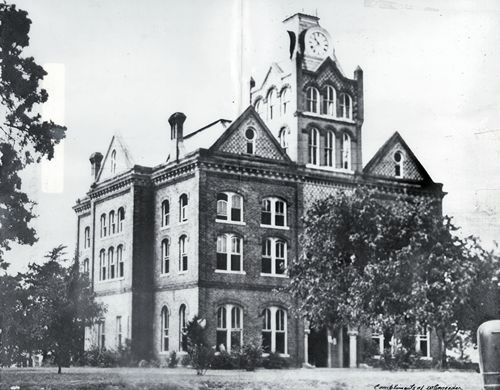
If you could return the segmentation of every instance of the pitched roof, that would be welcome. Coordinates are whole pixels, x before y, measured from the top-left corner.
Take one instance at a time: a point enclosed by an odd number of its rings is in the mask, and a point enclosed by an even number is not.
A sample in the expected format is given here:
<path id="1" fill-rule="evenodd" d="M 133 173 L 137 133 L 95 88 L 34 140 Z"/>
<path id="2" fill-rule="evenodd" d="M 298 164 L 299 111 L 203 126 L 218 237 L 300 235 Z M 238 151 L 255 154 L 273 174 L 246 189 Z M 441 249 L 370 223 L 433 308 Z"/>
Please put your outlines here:
<path id="1" fill-rule="evenodd" d="M 227 129 L 230 125 L 232 121 L 225 119 L 219 119 L 203 127 L 184 136 L 184 145 L 186 153 L 189 153 L 201 148 L 208 149 L 212 146 Z"/>

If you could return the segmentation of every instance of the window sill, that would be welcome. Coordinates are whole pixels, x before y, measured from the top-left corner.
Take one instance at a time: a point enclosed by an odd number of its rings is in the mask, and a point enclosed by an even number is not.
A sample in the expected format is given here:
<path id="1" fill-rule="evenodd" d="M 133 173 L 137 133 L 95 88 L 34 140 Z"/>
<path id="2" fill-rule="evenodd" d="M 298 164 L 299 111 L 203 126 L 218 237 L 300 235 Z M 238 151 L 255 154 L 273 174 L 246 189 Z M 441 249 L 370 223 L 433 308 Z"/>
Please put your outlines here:
<path id="1" fill-rule="evenodd" d="M 186 225 L 188 222 L 188 220 L 182 220 L 184 221 L 179 221 L 178 225 L 180 226 L 181 225 Z"/>
<path id="2" fill-rule="evenodd" d="M 246 223 L 241 221 L 236 221 L 224 220 L 216 219 L 215 222 L 219 223 L 228 224 L 244 226 L 246 225 Z"/>
<path id="3" fill-rule="evenodd" d="M 288 278 L 288 275 L 284 274 L 280 274 L 264 273 L 259 274 L 264 277 L 269 277 L 284 278 Z"/>
<path id="4" fill-rule="evenodd" d="M 166 225 L 168 226 L 160 226 L 160 231 L 166 230 L 170 229 L 170 225 Z"/>
<path id="5" fill-rule="evenodd" d="M 125 280 L 125 277 L 120 277 L 118 278 L 109 279 L 103 280 L 98 280 L 97 282 L 98 284 L 103 283 L 107 283 L 112 282 Z"/>
<path id="6" fill-rule="evenodd" d="M 287 353 L 278 353 L 278 355 L 281 357 L 288 358 L 291 356 Z M 267 357 L 271 354 L 269 353 L 262 353 L 261 357 Z"/>
<path id="7" fill-rule="evenodd" d="M 356 122 L 353 119 L 349 118 L 342 117 L 338 117 L 334 115 L 329 115 L 312 112 L 306 111 L 304 111 L 303 114 L 309 116 L 325 119 L 331 119 L 339 121 L 346 122 L 353 124 Z"/>
<path id="8" fill-rule="evenodd" d="M 167 277 L 171 276 L 171 273 L 169 272 L 167 273 L 160 273 L 160 277 Z"/>
<path id="9" fill-rule="evenodd" d="M 183 275 L 188 273 L 188 271 L 186 270 L 184 271 L 178 271 L 178 275 Z"/>
<path id="10" fill-rule="evenodd" d="M 283 230 L 290 230 L 290 227 L 288 226 L 282 226 L 270 225 L 266 225 L 260 224 L 260 227 L 265 228 L 269 228 Z"/>
<path id="11" fill-rule="evenodd" d="M 336 172 L 350 174 L 354 174 L 354 171 L 352 170 L 345 169 L 341 168 L 337 168 L 326 166 L 317 165 L 309 163 L 307 163 L 306 166 L 308 168 L 316 169 L 321 170 L 332 172 Z"/>
<path id="12" fill-rule="evenodd" d="M 216 268 L 215 273 L 234 274 L 246 275 L 246 272 L 244 271 L 240 271 L 222 270 L 217 269 Z"/>

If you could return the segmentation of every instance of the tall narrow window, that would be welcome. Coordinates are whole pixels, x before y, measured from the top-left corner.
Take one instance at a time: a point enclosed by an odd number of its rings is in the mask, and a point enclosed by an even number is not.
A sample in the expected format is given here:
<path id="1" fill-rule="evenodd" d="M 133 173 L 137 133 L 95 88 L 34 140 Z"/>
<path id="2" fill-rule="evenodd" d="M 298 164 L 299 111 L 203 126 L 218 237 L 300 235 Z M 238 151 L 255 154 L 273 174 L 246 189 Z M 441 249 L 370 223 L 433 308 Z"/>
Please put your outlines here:
<path id="1" fill-rule="evenodd" d="M 306 91 L 306 95 L 307 111 L 314 113 L 319 113 L 319 93 L 317 89 L 313 87 L 309 87 Z"/>
<path id="2" fill-rule="evenodd" d="M 335 89 L 331 86 L 327 86 L 326 89 L 325 93 L 326 91 L 324 102 L 324 112 L 326 115 L 333 116 L 335 115 L 335 106 L 336 96 Z"/>
<path id="3" fill-rule="evenodd" d="M 187 349 L 187 344 L 186 323 L 186 307 L 183 303 L 180 307 L 179 312 L 179 350 L 182 351 L 186 351 Z"/>
<path id="4" fill-rule="evenodd" d="M 84 258 L 83 265 L 83 272 L 87 274 L 89 273 L 89 260 L 87 257 L 85 260 Z"/>
<path id="5" fill-rule="evenodd" d="M 169 263 L 170 243 L 169 239 L 164 239 L 161 244 L 161 274 L 165 274 L 169 273 Z"/>
<path id="6" fill-rule="evenodd" d="M 342 168 L 347 170 L 351 170 L 351 140 L 350 136 L 346 133 L 343 133 L 342 150 Z"/>
<path id="7" fill-rule="evenodd" d="M 98 346 L 99 350 L 101 350 L 105 349 L 106 344 L 105 343 L 105 323 L 103 319 L 102 321 L 98 323 Z"/>
<path id="8" fill-rule="evenodd" d="M 179 221 L 182 222 L 187 220 L 188 219 L 187 214 L 188 201 L 188 197 L 187 194 L 182 194 L 179 199 Z"/>
<path id="9" fill-rule="evenodd" d="M 233 234 L 226 234 L 217 236 L 217 251 L 216 268 L 217 270 L 238 272 L 242 271 L 242 238 Z"/>
<path id="10" fill-rule="evenodd" d="M 287 246 L 286 242 L 280 239 L 274 238 L 268 238 L 263 241 L 262 246 L 262 262 L 261 273 L 265 275 L 281 275 L 285 274 L 287 263 Z"/>
<path id="11" fill-rule="evenodd" d="M 317 129 L 313 127 L 310 131 L 309 136 L 309 163 L 313 165 L 319 165 L 319 133 Z"/>
<path id="12" fill-rule="evenodd" d="M 187 237 L 186 235 L 182 235 L 179 240 L 179 270 L 180 272 L 184 272 L 188 270 L 188 264 L 187 243 Z"/>
<path id="13" fill-rule="evenodd" d="M 103 248 L 100 252 L 99 256 L 100 272 L 100 276 L 99 278 L 101 281 L 106 280 L 107 276 L 106 256 L 106 253 L 104 249 Z"/>
<path id="14" fill-rule="evenodd" d="M 345 93 L 341 93 L 338 100 L 337 107 L 337 116 L 340 118 L 351 119 L 352 117 L 352 101 L 351 96 Z"/>
<path id="15" fill-rule="evenodd" d="M 276 114 L 276 92 L 274 88 L 269 91 L 267 99 L 268 107 L 268 119 L 270 120 L 274 119 L 274 118 Z"/>
<path id="16" fill-rule="evenodd" d="M 115 213 L 113 210 L 109 212 L 109 234 L 115 234 L 116 232 L 116 231 Z"/>
<path id="17" fill-rule="evenodd" d="M 90 246 L 90 227 L 86 226 L 84 230 L 84 248 L 89 248 Z"/>
<path id="18" fill-rule="evenodd" d="M 403 155 L 400 151 L 396 151 L 393 156 L 394 162 L 394 173 L 396 178 L 400 178 L 403 177 Z"/>
<path id="19" fill-rule="evenodd" d="M 102 214 L 100 218 L 100 234 L 101 238 L 106 237 L 107 233 L 106 220 L 106 214 Z"/>
<path id="20" fill-rule="evenodd" d="M 325 147 L 324 151 L 325 153 L 325 165 L 328 167 L 333 167 L 334 165 L 334 139 L 335 141 L 334 133 L 331 131 L 327 131 L 326 134 L 325 143 Z"/>
<path id="21" fill-rule="evenodd" d="M 241 347 L 242 343 L 243 324 L 242 309 L 238 306 L 229 304 L 218 307 L 217 313 L 216 346 L 218 351 L 225 350 L 230 353 L 233 350 L 237 350 Z"/>
<path id="22" fill-rule="evenodd" d="M 266 198 L 262 200 L 261 217 L 261 225 L 283 227 L 287 226 L 287 207 L 286 202 L 278 198 Z"/>
<path id="23" fill-rule="evenodd" d="M 161 352 L 167 352 L 169 349 L 169 315 L 168 308 L 164 305 L 161 311 L 161 346 Z"/>
<path id="24" fill-rule="evenodd" d="M 124 269 L 123 250 L 123 245 L 118 245 L 116 253 L 117 262 L 118 266 L 118 277 L 122 278 L 123 276 L 124 278 Z"/>
<path id="25" fill-rule="evenodd" d="M 123 230 L 123 225 L 125 217 L 125 212 L 122 206 L 118 210 L 118 221 L 117 232 L 122 232 Z"/>
<path id="26" fill-rule="evenodd" d="M 282 115 L 284 115 L 288 113 L 290 102 L 290 89 L 291 88 L 287 87 L 283 89 L 281 93 L 281 99 Z"/>
<path id="27" fill-rule="evenodd" d="M 262 345 L 264 353 L 274 353 L 287 354 L 287 314 L 285 310 L 277 307 L 270 307 L 263 310 L 262 315 L 263 319 L 262 336 Z"/>
<path id="28" fill-rule="evenodd" d="M 115 174 L 116 172 L 116 150 L 113 150 L 111 154 L 110 165 L 111 174 Z"/>
<path id="29" fill-rule="evenodd" d="M 122 345 L 122 318 L 121 316 L 117 316 L 116 319 L 116 335 L 117 339 L 116 340 L 116 344 L 117 348 L 120 348 Z"/>
<path id="30" fill-rule="evenodd" d="M 429 345 L 430 337 L 430 333 L 426 327 L 424 327 L 419 330 L 419 334 L 416 335 L 416 352 L 421 354 L 424 357 L 430 358 L 430 343 Z"/>
<path id="31" fill-rule="evenodd" d="M 251 154 L 255 154 L 255 142 L 256 134 L 254 130 L 250 128 L 245 131 L 246 143 L 246 153 Z"/>
<path id="32" fill-rule="evenodd" d="M 280 129 L 279 136 L 279 141 L 281 146 L 284 150 L 286 153 L 288 148 L 289 142 L 289 136 L 290 132 L 288 128 L 284 127 Z"/>
<path id="33" fill-rule="evenodd" d="M 114 279 L 116 275 L 115 276 L 116 268 L 114 253 L 114 248 L 112 247 L 111 246 L 108 250 L 108 259 L 109 275 L 109 279 Z"/>
<path id="34" fill-rule="evenodd" d="M 255 103 L 255 110 L 259 115 L 263 119 L 265 119 L 263 113 L 264 115 L 264 104 L 262 98 L 259 98 Z"/>
<path id="35" fill-rule="evenodd" d="M 162 202 L 161 209 L 161 226 L 164 227 L 168 226 L 169 224 L 169 217 L 170 211 L 169 200 L 165 200 Z"/>

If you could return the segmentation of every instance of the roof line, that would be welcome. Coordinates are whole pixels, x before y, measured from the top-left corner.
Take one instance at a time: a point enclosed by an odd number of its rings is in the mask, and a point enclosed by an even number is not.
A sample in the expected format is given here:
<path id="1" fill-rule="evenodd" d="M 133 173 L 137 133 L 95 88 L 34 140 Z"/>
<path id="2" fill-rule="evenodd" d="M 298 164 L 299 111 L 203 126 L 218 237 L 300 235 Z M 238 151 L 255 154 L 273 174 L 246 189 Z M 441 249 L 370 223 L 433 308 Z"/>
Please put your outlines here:
<path id="1" fill-rule="evenodd" d="M 220 118 L 209 124 L 193 132 L 188 134 L 189 135 L 184 136 L 184 139 L 188 138 L 208 128 L 212 126 L 218 122 L 232 122 L 231 120 Z"/>

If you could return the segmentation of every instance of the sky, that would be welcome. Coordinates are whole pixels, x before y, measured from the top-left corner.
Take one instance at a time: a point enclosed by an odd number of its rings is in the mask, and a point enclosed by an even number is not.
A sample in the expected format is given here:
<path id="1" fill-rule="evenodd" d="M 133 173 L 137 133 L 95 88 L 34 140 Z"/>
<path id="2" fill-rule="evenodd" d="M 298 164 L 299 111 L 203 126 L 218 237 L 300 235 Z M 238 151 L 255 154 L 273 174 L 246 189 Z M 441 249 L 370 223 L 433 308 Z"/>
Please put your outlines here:
<path id="1" fill-rule="evenodd" d="M 30 45 L 25 52 L 49 70 L 45 85 L 51 94 L 43 115 L 68 126 L 67 137 L 53 162 L 30 167 L 23 173 L 23 187 L 37 203 L 35 227 L 40 239 L 33 247 L 15 245 L 5 258 L 11 263 L 10 272 L 25 271 L 29 262 L 38 261 L 53 247 L 64 243 L 71 255 L 76 242 L 76 218 L 71 206 L 88 191 L 91 182 L 89 156 L 96 150 L 104 154 L 113 134 L 120 133 L 132 149 L 135 163 L 155 165 L 165 161 L 169 115 L 181 110 L 188 116 L 185 125 L 187 133 L 220 118 L 235 119 L 248 105 L 248 81 L 251 75 L 259 82 L 271 62 L 285 60 L 289 41 L 281 20 L 297 12 L 318 14 L 321 25 L 331 33 L 336 56 L 347 77 L 351 77 L 358 64 L 364 70 L 365 118 L 363 129 L 363 164 L 367 163 L 377 150 L 395 131 L 399 131 L 435 181 L 443 183 L 446 194 L 443 205 L 444 212 L 452 216 L 465 234 L 477 234 L 488 247 L 500 236 L 500 2 L 493 0 L 265 0 L 191 0 L 177 1 L 155 0 L 17 0 L 17 7 L 27 10 L 32 21 Z"/>

